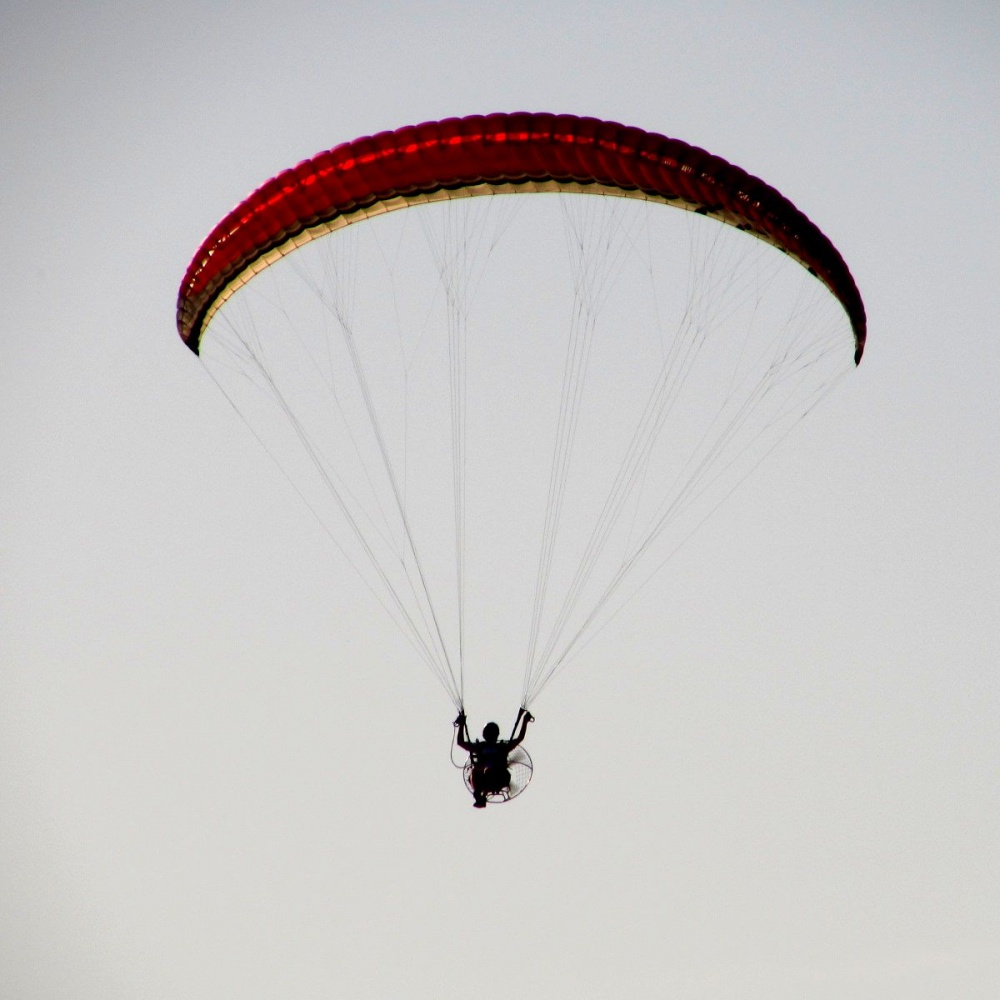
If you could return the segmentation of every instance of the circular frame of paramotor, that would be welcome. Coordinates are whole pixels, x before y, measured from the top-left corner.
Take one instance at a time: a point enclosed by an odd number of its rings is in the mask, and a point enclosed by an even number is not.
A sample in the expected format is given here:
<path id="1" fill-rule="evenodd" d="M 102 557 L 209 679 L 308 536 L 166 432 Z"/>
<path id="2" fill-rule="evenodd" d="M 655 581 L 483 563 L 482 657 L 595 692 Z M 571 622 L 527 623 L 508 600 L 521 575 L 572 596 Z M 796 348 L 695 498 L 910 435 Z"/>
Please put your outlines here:
<path id="1" fill-rule="evenodd" d="M 508 756 L 507 767 L 511 777 L 510 783 L 503 789 L 497 792 L 488 792 L 485 796 L 487 802 L 491 804 L 499 804 L 509 801 L 522 793 L 530 782 L 533 774 L 533 763 L 531 757 L 521 745 L 513 749 Z M 474 794 L 474 789 L 472 781 L 473 765 L 471 758 L 463 766 L 463 778 L 470 794 Z"/>

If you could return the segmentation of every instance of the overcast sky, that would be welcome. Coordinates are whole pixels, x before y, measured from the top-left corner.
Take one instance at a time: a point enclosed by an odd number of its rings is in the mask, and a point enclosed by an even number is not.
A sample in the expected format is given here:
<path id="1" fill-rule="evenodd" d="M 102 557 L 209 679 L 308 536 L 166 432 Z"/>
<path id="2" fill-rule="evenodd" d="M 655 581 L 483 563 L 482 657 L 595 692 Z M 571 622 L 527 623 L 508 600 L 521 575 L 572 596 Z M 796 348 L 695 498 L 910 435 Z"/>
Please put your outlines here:
<path id="1" fill-rule="evenodd" d="M 919 1000 L 1000 996 L 1000 688 L 1000 340 L 997 336 L 1000 15 L 992 3 L 340 3 L 0 4 L 0 992 L 12 998 L 255 998 L 626 997 Z M 609 117 L 701 145 L 774 184 L 823 228 L 851 266 L 869 312 L 869 346 L 862 364 L 769 463 L 544 695 L 530 744 L 537 776 L 518 802 L 477 813 L 447 757 L 453 707 L 343 567 L 174 329 L 176 289 L 198 244 L 230 206 L 279 170 L 349 138 L 433 118 L 522 108 Z"/>

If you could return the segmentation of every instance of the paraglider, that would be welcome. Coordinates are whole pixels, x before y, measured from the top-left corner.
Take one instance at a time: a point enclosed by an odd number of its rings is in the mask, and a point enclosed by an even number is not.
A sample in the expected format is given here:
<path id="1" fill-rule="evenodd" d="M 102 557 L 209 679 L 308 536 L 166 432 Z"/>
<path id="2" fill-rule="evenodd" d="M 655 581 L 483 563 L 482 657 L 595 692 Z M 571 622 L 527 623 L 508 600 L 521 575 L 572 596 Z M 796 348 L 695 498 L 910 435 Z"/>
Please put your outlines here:
<path id="1" fill-rule="evenodd" d="M 464 768 L 467 784 L 473 794 L 475 808 L 484 808 L 488 801 L 507 801 L 523 790 L 531 776 L 531 763 L 525 752 L 515 755 L 526 734 L 528 723 L 535 720 L 523 707 L 519 713 L 510 737 L 506 740 L 499 740 L 499 726 L 494 722 L 487 723 L 483 730 L 483 740 L 470 740 L 464 709 L 460 712 L 454 723 L 456 730 L 456 745 L 469 753 L 469 760 Z M 517 781 L 512 771 L 520 773 Z"/>
<path id="2" fill-rule="evenodd" d="M 533 702 L 820 400 L 860 361 L 866 338 L 865 307 L 844 259 L 820 229 L 774 189 L 736 166 L 679 140 L 612 123 L 566 115 L 515 113 L 430 122 L 341 144 L 275 176 L 233 209 L 210 233 L 188 267 L 177 300 L 177 329 L 421 660 L 444 688 L 463 721 L 459 737 L 471 748 L 463 718 L 470 664 L 521 665 L 521 735 L 508 747 L 510 767 L 476 769 L 494 751 L 474 750 L 466 779 L 476 801 L 504 801 L 518 790 L 520 744 Z"/>

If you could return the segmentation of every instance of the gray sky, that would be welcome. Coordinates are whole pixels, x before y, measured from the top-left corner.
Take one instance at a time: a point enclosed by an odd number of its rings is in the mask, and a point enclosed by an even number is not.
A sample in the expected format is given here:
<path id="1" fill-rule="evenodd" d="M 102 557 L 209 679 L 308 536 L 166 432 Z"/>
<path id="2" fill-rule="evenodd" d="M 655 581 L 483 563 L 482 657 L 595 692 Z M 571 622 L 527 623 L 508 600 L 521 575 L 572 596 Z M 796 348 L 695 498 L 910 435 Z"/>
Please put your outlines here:
<path id="1" fill-rule="evenodd" d="M 21 998 L 509 997 L 994 998 L 1000 990 L 998 731 L 1000 342 L 995 335 L 1000 18 L 991 4 L 695 4 L 330 4 L 103 4 L 0 7 L 0 290 L 4 307 L 0 351 L 0 995 Z M 519 802 L 477 814 L 447 758 L 452 706 L 328 549 L 174 330 L 175 290 L 197 245 L 230 206 L 281 168 L 354 136 L 438 117 L 522 108 L 596 115 L 679 137 L 720 154 L 778 187 L 823 228 L 848 260 L 869 310 L 870 346 L 859 369 L 600 639 L 543 695 L 530 745 L 537 777 Z"/>

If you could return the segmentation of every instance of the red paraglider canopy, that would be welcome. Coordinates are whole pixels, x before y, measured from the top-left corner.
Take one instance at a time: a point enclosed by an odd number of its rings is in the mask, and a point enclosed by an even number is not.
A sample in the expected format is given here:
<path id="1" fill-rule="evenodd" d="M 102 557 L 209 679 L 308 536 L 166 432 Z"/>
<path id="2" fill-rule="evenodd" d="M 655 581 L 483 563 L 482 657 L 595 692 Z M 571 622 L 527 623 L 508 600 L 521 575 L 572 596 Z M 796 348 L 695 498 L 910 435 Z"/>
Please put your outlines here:
<path id="1" fill-rule="evenodd" d="M 271 179 L 230 212 L 212 231 L 190 264 L 179 292 L 177 325 L 184 342 L 197 354 L 203 329 L 224 300 L 254 274 L 302 243 L 368 216 L 424 202 L 485 194 L 543 191 L 566 191 L 612 195 L 664 202 L 709 215 L 764 240 L 798 260 L 821 280 L 842 304 L 850 320 L 856 341 L 855 362 L 860 360 L 866 336 L 866 315 L 858 289 L 840 253 L 819 229 L 774 188 L 720 158 L 675 139 L 599 119 L 542 113 L 516 113 L 448 119 L 404 128 L 348 142 L 305 161 Z"/>

